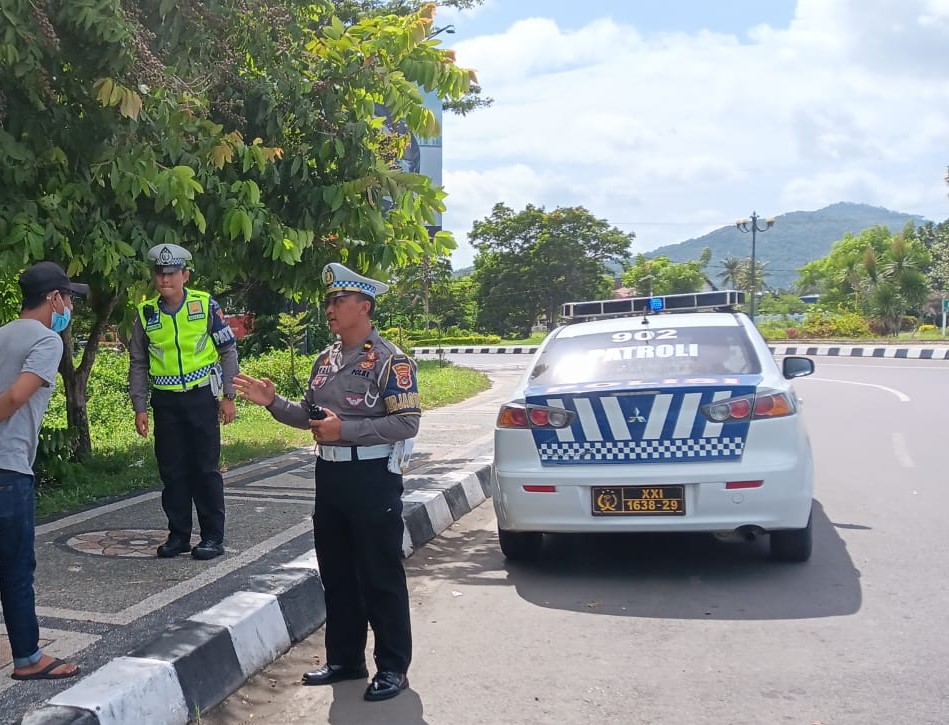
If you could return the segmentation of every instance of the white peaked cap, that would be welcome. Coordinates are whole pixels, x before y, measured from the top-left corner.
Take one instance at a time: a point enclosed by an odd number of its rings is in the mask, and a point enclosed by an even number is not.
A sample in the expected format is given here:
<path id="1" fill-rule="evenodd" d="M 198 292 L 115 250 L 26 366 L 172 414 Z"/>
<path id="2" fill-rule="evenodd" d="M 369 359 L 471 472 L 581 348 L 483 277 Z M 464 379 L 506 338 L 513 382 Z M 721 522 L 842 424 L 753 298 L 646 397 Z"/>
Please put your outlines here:
<path id="1" fill-rule="evenodd" d="M 153 262 L 156 267 L 185 267 L 187 262 L 192 259 L 191 253 L 185 248 L 175 244 L 160 244 L 154 246 L 148 251 L 147 256 Z"/>
<path id="2" fill-rule="evenodd" d="M 373 298 L 388 291 L 388 285 L 379 281 L 357 274 L 340 263 L 328 263 L 323 270 L 323 281 L 326 286 L 326 296 L 328 297 L 337 293 L 361 293 Z"/>

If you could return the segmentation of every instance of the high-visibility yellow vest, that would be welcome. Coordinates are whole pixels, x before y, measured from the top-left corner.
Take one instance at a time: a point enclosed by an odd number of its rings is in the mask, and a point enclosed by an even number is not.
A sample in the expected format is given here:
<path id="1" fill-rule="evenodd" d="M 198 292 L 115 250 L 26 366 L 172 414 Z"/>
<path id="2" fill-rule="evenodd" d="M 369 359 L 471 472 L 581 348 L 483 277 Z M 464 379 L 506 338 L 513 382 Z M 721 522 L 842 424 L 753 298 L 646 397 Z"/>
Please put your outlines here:
<path id="1" fill-rule="evenodd" d="M 173 315 L 164 312 L 159 305 L 160 295 L 145 301 L 138 306 L 138 314 L 149 341 L 149 370 L 152 386 L 157 389 L 182 391 L 191 389 L 207 383 L 219 356 L 209 332 L 210 294 L 185 288 L 185 298 L 179 310 Z"/>

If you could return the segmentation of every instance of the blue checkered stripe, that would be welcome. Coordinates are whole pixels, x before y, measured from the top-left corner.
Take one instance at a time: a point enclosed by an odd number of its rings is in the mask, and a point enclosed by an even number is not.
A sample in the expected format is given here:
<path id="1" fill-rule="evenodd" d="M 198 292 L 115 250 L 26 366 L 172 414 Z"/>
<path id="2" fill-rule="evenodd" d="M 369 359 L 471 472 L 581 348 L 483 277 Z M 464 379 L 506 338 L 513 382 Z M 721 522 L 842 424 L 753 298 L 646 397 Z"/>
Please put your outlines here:
<path id="1" fill-rule="evenodd" d="M 197 382 L 209 375 L 214 366 L 208 365 L 181 376 L 177 375 L 173 376 L 152 376 L 152 384 L 158 386 L 181 386 L 186 387 L 191 383 Z"/>
<path id="2" fill-rule="evenodd" d="M 559 463 L 591 461 L 598 462 L 668 461 L 723 458 L 730 459 L 741 455 L 744 444 L 743 438 L 713 438 L 606 442 L 600 441 L 553 443 L 543 443 L 537 448 L 542 462 Z"/>
<path id="3" fill-rule="evenodd" d="M 535 428 L 531 430 L 541 464 L 548 465 L 696 463 L 714 461 L 741 461 L 750 420 L 717 422 L 707 419 L 701 412 L 703 406 L 713 402 L 754 392 L 753 385 L 674 385 L 646 389 L 590 391 L 582 389 L 557 394 L 543 390 L 525 395 L 527 403 L 569 410 L 574 414 L 571 425 L 561 429 Z"/>
<path id="4" fill-rule="evenodd" d="M 374 297 L 376 294 L 376 287 L 371 284 L 359 281 L 344 280 L 328 286 L 327 293 L 339 291 L 360 291 Z"/>

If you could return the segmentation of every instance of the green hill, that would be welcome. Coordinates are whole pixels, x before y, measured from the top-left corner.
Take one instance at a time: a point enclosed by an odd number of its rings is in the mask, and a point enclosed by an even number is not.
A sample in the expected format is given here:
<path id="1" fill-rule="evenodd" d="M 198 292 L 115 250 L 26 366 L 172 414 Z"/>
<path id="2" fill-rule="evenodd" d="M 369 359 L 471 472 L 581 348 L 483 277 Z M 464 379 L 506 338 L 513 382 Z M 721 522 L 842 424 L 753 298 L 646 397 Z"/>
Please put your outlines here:
<path id="1" fill-rule="evenodd" d="M 773 289 L 791 289 L 797 277 L 797 270 L 812 260 L 826 256 L 833 244 L 849 232 L 856 234 L 874 225 L 884 225 L 894 232 L 900 232 L 909 221 L 918 225 L 926 221 L 923 217 L 888 210 L 863 204 L 840 202 L 815 211 L 796 211 L 776 216 L 774 228 L 756 235 L 756 259 L 769 262 L 766 284 Z M 708 270 L 708 277 L 718 285 L 722 260 L 728 257 L 747 258 L 751 256 L 751 234 L 739 232 L 733 224 L 700 237 L 654 249 L 644 254 L 647 258 L 665 256 L 676 262 L 684 262 L 699 258 L 704 248 L 709 247 L 713 250 Z"/>

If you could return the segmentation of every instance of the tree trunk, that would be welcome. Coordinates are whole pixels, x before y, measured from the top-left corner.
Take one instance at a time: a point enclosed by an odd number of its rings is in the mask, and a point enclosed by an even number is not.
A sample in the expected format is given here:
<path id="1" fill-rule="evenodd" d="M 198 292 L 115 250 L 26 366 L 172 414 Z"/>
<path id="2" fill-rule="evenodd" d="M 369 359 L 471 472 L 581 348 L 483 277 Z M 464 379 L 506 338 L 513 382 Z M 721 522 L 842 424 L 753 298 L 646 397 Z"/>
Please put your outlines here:
<path id="1" fill-rule="evenodd" d="M 74 338 L 70 327 L 63 334 L 64 352 L 59 369 L 64 381 L 68 430 L 72 432 L 72 458 L 78 461 L 88 460 L 92 453 L 92 447 L 87 409 L 88 381 L 98 350 L 100 336 L 107 325 L 118 300 L 118 294 L 106 299 L 98 299 L 94 309 L 96 316 L 89 334 L 89 339 L 83 350 L 78 366 L 74 365 Z"/>

